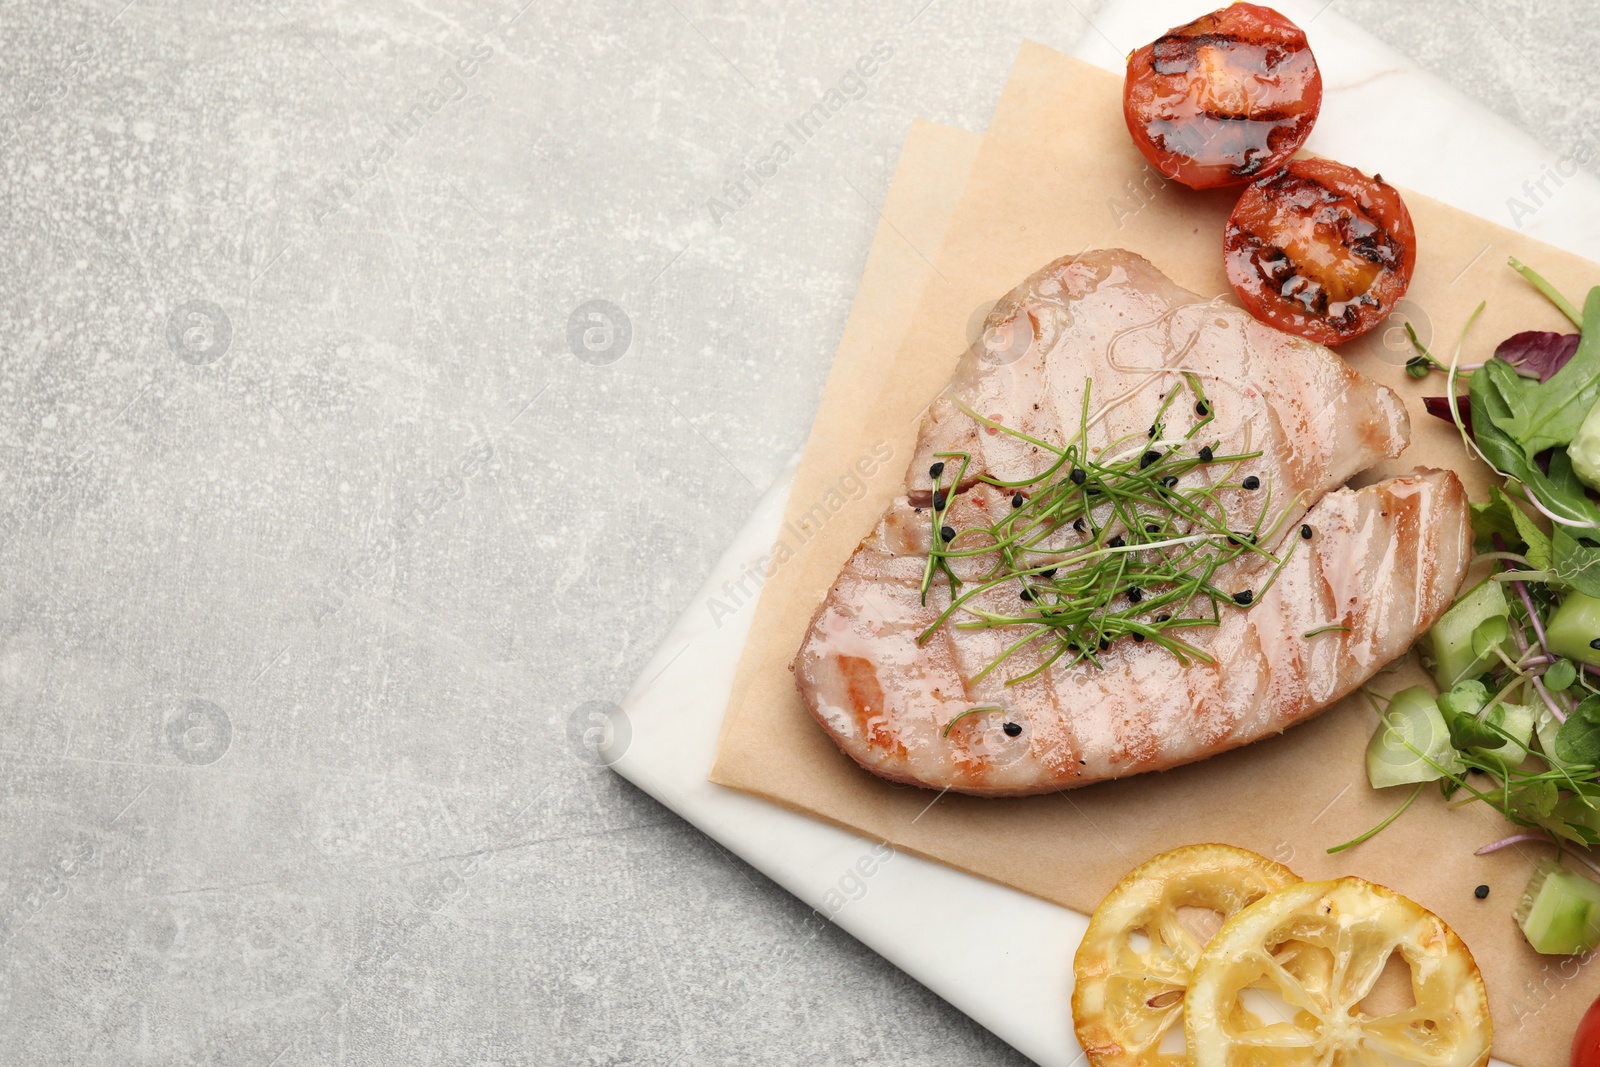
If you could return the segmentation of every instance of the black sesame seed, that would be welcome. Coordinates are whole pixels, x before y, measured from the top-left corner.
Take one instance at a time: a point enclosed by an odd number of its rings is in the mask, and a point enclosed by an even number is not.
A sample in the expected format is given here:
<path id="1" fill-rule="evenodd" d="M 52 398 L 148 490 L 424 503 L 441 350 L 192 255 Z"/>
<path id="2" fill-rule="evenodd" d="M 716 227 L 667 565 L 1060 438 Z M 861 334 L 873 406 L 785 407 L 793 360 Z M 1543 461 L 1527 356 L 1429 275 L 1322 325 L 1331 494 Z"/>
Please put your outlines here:
<path id="1" fill-rule="evenodd" d="M 1304 539 L 1310 540 L 1313 535 L 1313 528 L 1308 524 L 1303 524 L 1300 528 L 1300 536 Z"/>
<path id="2" fill-rule="evenodd" d="M 1249 605 L 1253 600 L 1253 592 L 1250 590 L 1244 590 L 1234 595 L 1234 599 L 1236 603 L 1242 606 Z"/>
<path id="3" fill-rule="evenodd" d="M 1057 572 L 1057 568 L 1049 568 L 1040 572 L 1041 577 L 1048 579 L 1053 578 Z"/>
<path id="4" fill-rule="evenodd" d="M 1145 527 L 1146 532 L 1153 534 L 1159 532 L 1159 526 L 1153 523 L 1148 523 Z"/>
<path id="5" fill-rule="evenodd" d="M 1260 487 L 1260 479 L 1256 476 L 1252 475 L 1245 478 L 1242 484 L 1245 490 L 1254 491 Z"/>
<path id="6" fill-rule="evenodd" d="M 1025 588 L 1020 592 L 1019 597 L 1024 601 L 1033 602 L 1035 598 L 1032 590 Z"/>
<path id="7" fill-rule="evenodd" d="M 956 530 L 948 526 L 942 526 L 940 532 L 942 540 L 946 542 L 952 542 L 956 537 Z"/>
<path id="8" fill-rule="evenodd" d="M 1591 640 L 1590 645 L 1591 649 L 1600 650 L 1600 638 L 1596 638 L 1598 639 Z"/>
<path id="9" fill-rule="evenodd" d="M 1143 643 L 1146 637 L 1141 633 L 1135 632 L 1132 636 L 1134 641 L 1137 643 Z"/>
<path id="10" fill-rule="evenodd" d="M 933 498 L 933 505 L 935 509 L 941 510 L 945 508 L 948 497 L 946 493 L 942 492 L 935 494 Z"/>
<path id="11" fill-rule="evenodd" d="M 1103 637 L 1099 642 L 1099 650 L 1104 651 L 1109 648 L 1109 641 Z"/>
<path id="12" fill-rule="evenodd" d="M 1147 436 L 1153 438 L 1157 432 L 1157 428 L 1153 423 L 1147 432 Z"/>
<path id="13" fill-rule="evenodd" d="M 1199 457 L 1202 462 L 1207 463 L 1212 462 L 1214 455 L 1211 446 L 1207 445 L 1202 447 L 1199 452 Z"/>
<path id="14" fill-rule="evenodd" d="M 1167 488 L 1171 488 L 1177 484 L 1178 480 L 1177 476 L 1167 476 L 1162 479 L 1162 485 Z"/>
<path id="15" fill-rule="evenodd" d="M 941 476 L 945 468 L 945 463 L 942 461 L 933 463 L 929 469 L 929 474 L 931 478 L 936 479 Z"/>
<path id="16" fill-rule="evenodd" d="M 1019 508 L 1023 506 L 1024 500 L 1023 493 L 1017 492 L 1012 496 L 1011 503 L 1013 508 Z"/>
<path id="17" fill-rule="evenodd" d="M 1198 401 L 1195 406 L 1196 413 L 1203 417 L 1209 414 L 1209 406 L 1203 401 Z"/>
<path id="18" fill-rule="evenodd" d="M 1075 653 L 1080 651 L 1080 647 L 1076 644 L 1072 643 L 1068 643 L 1068 650 Z"/>
<path id="19" fill-rule="evenodd" d="M 1084 532 L 1085 527 L 1084 524 L 1084 520 L 1080 517 L 1074 521 L 1073 526 L 1076 531 L 1080 533 Z"/>
<path id="20" fill-rule="evenodd" d="M 1160 452 L 1152 450 L 1143 454 L 1140 461 L 1140 468 L 1144 469 L 1160 460 L 1162 456 Z"/>
<path id="21" fill-rule="evenodd" d="M 1005 722 L 1002 728 L 1005 734 L 1009 737 L 1018 737 L 1022 732 L 1022 726 L 1014 722 Z"/>
<path id="22" fill-rule="evenodd" d="M 1158 623 L 1164 623 L 1170 621 L 1171 617 L 1169 614 L 1164 613 L 1157 616 L 1155 621 Z"/>
<path id="23" fill-rule="evenodd" d="M 1475 897 L 1480 900 L 1487 898 L 1490 892 L 1490 887 L 1486 884 L 1479 884 L 1474 891 Z"/>
<path id="24" fill-rule="evenodd" d="M 1108 542 L 1108 547 L 1115 549 L 1118 548 L 1124 547 L 1125 543 L 1124 539 L 1119 535 L 1111 538 Z"/>
<path id="25" fill-rule="evenodd" d="M 1070 474 L 1070 478 L 1073 483 L 1080 486 L 1085 483 L 1087 476 L 1086 472 L 1080 468 L 1074 467 Z"/>
<path id="26" fill-rule="evenodd" d="M 1130 587 L 1127 593 L 1127 597 L 1130 603 L 1135 604 L 1140 603 L 1143 597 L 1142 590 L 1137 587 Z"/>

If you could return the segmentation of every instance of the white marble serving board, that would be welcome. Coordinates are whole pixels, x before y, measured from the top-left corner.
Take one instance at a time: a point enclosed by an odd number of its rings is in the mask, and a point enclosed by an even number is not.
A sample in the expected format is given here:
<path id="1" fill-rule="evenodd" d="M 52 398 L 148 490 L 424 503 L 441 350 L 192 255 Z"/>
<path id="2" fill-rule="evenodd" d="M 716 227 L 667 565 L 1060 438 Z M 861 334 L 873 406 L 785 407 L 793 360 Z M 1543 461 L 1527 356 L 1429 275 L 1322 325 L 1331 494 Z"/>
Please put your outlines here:
<path id="1" fill-rule="evenodd" d="M 847 832 L 707 782 L 724 710 L 753 613 L 745 610 L 717 627 L 703 605 L 712 593 L 750 568 L 774 543 L 790 488 L 793 463 L 723 557 L 626 698 L 614 769 L 1044 1067 L 1067 1067 L 1082 1061 L 1070 1020 L 1071 958 L 1087 920 L 1076 913 L 932 862 L 896 852 Z M 1529 216 L 1514 217 L 1510 199 L 1559 160 L 1511 125 L 1484 110 L 1338 16 L 1323 3 L 1286 0 L 1275 5 L 1308 29 L 1326 81 L 1322 114 L 1308 147 L 1469 211 L 1590 258 L 1600 259 L 1600 184 L 1579 174 Z M 1120 74 L 1128 51 L 1204 11 L 1207 4 L 1174 0 L 1112 0 L 1076 49 L 1079 57 Z M 969 916 L 979 936 L 929 938 L 926 931 L 946 928 L 949 914 Z"/>

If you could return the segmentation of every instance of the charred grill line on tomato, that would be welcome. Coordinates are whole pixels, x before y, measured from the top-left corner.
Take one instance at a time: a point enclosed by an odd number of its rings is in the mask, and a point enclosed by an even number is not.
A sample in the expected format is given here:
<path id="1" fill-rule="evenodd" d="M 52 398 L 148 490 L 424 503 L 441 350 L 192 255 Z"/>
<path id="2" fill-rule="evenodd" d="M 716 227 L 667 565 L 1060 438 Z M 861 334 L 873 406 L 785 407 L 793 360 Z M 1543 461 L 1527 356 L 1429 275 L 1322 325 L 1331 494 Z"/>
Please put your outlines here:
<path id="1" fill-rule="evenodd" d="M 1151 45 L 1151 69 L 1158 74 L 1171 75 L 1188 73 L 1193 69 L 1200 46 L 1230 46 L 1242 43 L 1241 38 L 1232 34 L 1206 33 L 1195 35 L 1170 33 L 1157 39 Z"/>
<path id="2" fill-rule="evenodd" d="M 1278 294 L 1285 301 L 1291 303 L 1301 312 L 1324 319 L 1335 320 L 1349 328 L 1355 327 L 1360 307 L 1376 307 L 1378 302 L 1365 292 L 1345 301 L 1339 301 L 1340 311 L 1330 314 L 1330 299 L 1327 289 L 1282 249 L 1275 245 L 1265 244 L 1255 234 L 1248 234 L 1256 243 L 1248 249 L 1252 262 L 1265 277 L 1279 283 Z M 1247 247 L 1241 241 L 1236 247 L 1242 251 Z"/>
<path id="3" fill-rule="evenodd" d="M 1337 344 L 1358 336 L 1375 326 L 1405 293 L 1415 261 L 1414 230 L 1403 202 L 1394 188 L 1333 160 L 1303 158 L 1248 186 L 1230 217 L 1222 244 L 1229 281 L 1251 312 L 1274 327 L 1326 344 Z"/>
<path id="4" fill-rule="evenodd" d="M 1396 240 L 1379 221 L 1371 218 L 1363 211 L 1359 217 L 1337 210 L 1341 205 L 1353 199 L 1330 188 L 1315 178 L 1285 170 L 1262 180 L 1264 191 L 1284 201 L 1293 209 L 1308 214 L 1319 209 L 1322 213 L 1335 212 L 1337 217 L 1331 220 L 1338 229 L 1344 248 L 1370 262 L 1393 269 L 1401 260 L 1403 252 Z"/>
<path id="5" fill-rule="evenodd" d="M 1286 134 L 1283 129 L 1268 129 L 1264 137 L 1255 136 L 1264 120 L 1203 112 L 1197 121 L 1211 124 L 1209 133 L 1197 138 L 1193 135 L 1201 128 L 1196 121 L 1178 123 L 1159 120 L 1151 123 L 1148 132 L 1151 139 L 1162 151 L 1189 156 L 1197 156 L 1208 146 L 1214 146 L 1221 154 L 1242 158 L 1242 162 L 1227 166 L 1228 173 L 1237 178 L 1246 180 L 1255 177 L 1278 154 L 1274 138 L 1281 142 Z"/>
<path id="6" fill-rule="evenodd" d="M 1137 148 L 1160 173 L 1197 189 L 1236 184 L 1275 170 L 1303 144 L 1321 107 L 1321 77 L 1304 33 L 1293 22 L 1269 8 L 1239 2 L 1174 29 L 1129 56 L 1124 92 L 1124 117 Z"/>
<path id="7" fill-rule="evenodd" d="M 1310 119 L 1302 115 L 1290 125 L 1283 124 L 1294 116 L 1279 109 L 1241 114 L 1209 109 L 1200 109 L 1182 120 L 1154 119 L 1147 124 L 1146 133 L 1159 150 L 1198 159 L 1203 153 L 1240 158 L 1242 162 L 1227 166 L 1229 173 L 1240 179 L 1252 179 L 1270 162 L 1295 151 L 1309 130 Z"/>
<path id="8" fill-rule="evenodd" d="M 1282 108 L 1275 108 L 1249 112 L 1232 111 L 1219 108 L 1205 108 L 1198 111 L 1198 117 L 1216 122 L 1252 122 L 1273 123 L 1296 118 L 1298 113 Z"/>
<path id="9" fill-rule="evenodd" d="M 1231 49 L 1236 47 L 1258 48 L 1263 52 L 1264 66 L 1267 71 L 1273 71 L 1286 60 L 1296 55 L 1300 49 L 1291 49 L 1276 41 L 1263 42 L 1248 40 L 1237 34 L 1209 32 L 1191 35 L 1170 33 L 1152 43 L 1151 70 L 1162 75 L 1186 74 L 1193 70 L 1200 48 L 1205 47 Z"/>

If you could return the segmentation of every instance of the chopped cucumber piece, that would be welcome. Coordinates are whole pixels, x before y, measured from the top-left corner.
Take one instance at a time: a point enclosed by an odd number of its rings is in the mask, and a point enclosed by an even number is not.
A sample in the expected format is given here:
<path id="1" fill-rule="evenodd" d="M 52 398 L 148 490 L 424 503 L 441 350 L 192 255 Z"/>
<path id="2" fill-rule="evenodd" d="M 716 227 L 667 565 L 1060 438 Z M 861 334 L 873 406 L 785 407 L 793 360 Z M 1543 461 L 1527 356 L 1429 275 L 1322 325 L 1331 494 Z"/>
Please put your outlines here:
<path id="1" fill-rule="evenodd" d="M 1503 720 L 1495 724 L 1509 735 L 1516 745 L 1522 749 L 1522 759 L 1528 755 L 1532 740 L 1537 713 L 1537 709 L 1531 705 L 1513 704 L 1503 704 L 1504 712 Z M 1494 721 L 1494 715 L 1491 711 L 1490 720 Z"/>
<path id="2" fill-rule="evenodd" d="M 1600 489 L 1600 403 L 1596 403 L 1589 411 L 1567 448 L 1567 454 L 1571 461 L 1573 472 L 1582 484 L 1591 488 Z"/>
<path id="3" fill-rule="evenodd" d="M 1600 839 L 1600 801 L 1575 794 L 1564 797 L 1557 802 L 1552 810 L 1552 814 L 1558 819 L 1567 823 L 1571 826 L 1588 830 L 1595 839 Z"/>
<path id="4" fill-rule="evenodd" d="M 1546 954 L 1571 954 L 1588 952 L 1600 945 L 1600 884 L 1548 858 L 1541 860 L 1515 912 L 1515 918 L 1531 946 L 1538 952 Z"/>
<path id="5" fill-rule="evenodd" d="M 1487 687 L 1478 679 L 1469 679 L 1458 683 L 1438 697 L 1437 704 L 1447 723 L 1452 722 L 1459 716 L 1476 716 L 1489 701 L 1490 697 Z"/>
<path id="6" fill-rule="evenodd" d="M 1480 713 L 1490 698 L 1488 688 L 1475 678 L 1458 683 L 1437 699 L 1437 705 L 1448 727 L 1453 746 L 1460 751 L 1495 760 L 1507 769 L 1518 766 L 1528 757 L 1537 717 L 1536 709 L 1528 705 L 1498 704 L 1491 708 L 1486 718 L 1480 718 Z M 1549 735 L 1553 745 L 1554 731 Z"/>
<path id="7" fill-rule="evenodd" d="M 1532 706 L 1513 704 L 1499 704 L 1489 711 L 1487 720 L 1503 743 L 1498 746 L 1472 749 L 1474 755 L 1494 760 L 1507 769 L 1519 766 L 1527 758 L 1535 726 L 1536 712 Z"/>
<path id="8" fill-rule="evenodd" d="M 1564 596 L 1562 603 L 1551 617 L 1547 627 L 1547 644 L 1551 653 L 1594 666 L 1600 666 L 1600 650 L 1591 643 L 1600 640 L 1600 600 L 1576 591 L 1569 591 Z"/>
<path id="9" fill-rule="evenodd" d="M 1556 737 L 1561 725 L 1547 709 L 1543 708 L 1538 710 L 1535 726 L 1541 757 L 1553 767 L 1568 769 L 1573 765 L 1568 762 L 1560 760 L 1555 754 Z"/>
<path id="10" fill-rule="evenodd" d="M 1442 777 L 1440 766 L 1453 773 L 1460 773 L 1463 768 L 1450 742 L 1448 728 L 1432 696 L 1425 687 L 1417 686 L 1401 691 L 1393 696 L 1367 748 L 1366 759 L 1369 781 L 1374 788 L 1433 781 Z"/>
<path id="11" fill-rule="evenodd" d="M 1486 580 L 1465 594 L 1439 619 L 1423 638 L 1423 648 L 1433 661 L 1435 678 L 1441 689 L 1447 690 L 1464 680 L 1475 677 L 1499 661 L 1494 651 L 1508 639 L 1510 631 L 1510 607 L 1500 583 Z M 1600 624 L 1600 601 L 1594 601 L 1597 609 L 1596 620 Z M 1600 651 L 1590 650 L 1591 654 L 1600 656 Z"/>

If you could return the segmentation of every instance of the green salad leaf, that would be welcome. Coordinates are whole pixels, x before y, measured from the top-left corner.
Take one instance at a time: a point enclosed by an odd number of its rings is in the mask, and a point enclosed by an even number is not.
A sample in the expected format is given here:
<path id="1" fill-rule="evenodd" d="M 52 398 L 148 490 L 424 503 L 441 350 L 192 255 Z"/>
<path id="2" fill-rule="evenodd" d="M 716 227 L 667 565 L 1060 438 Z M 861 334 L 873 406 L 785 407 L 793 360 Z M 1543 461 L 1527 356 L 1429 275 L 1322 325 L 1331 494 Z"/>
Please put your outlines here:
<path id="1" fill-rule="evenodd" d="M 1517 792 L 1518 807 L 1542 818 L 1549 818 L 1552 814 L 1559 798 L 1559 791 L 1554 782 L 1547 780 L 1536 780 L 1523 785 Z"/>
<path id="2" fill-rule="evenodd" d="M 1575 536 L 1562 527 L 1557 526 L 1552 537 L 1554 559 L 1549 568 L 1563 583 L 1589 596 L 1600 598 L 1600 545 L 1585 536 Z"/>
<path id="3" fill-rule="evenodd" d="M 1492 498 L 1488 501 L 1469 501 L 1470 521 L 1475 536 L 1486 541 L 1497 533 L 1511 545 L 1519 539 L 1517 529 L 1502 502 L 1504 495 L 1497 487 L 1491 490 Z"/>
<path id="4" fill-rule="evenodd" d="M 1561 525 L 1555 525 L 1551 536 L 1545 540 L 1548 547 L 1546 561 L 1540 569 L 1551 570 L 1558 582 L 1588 595 L 1600 598 L 1600 541 L 1595 540 L 1600 531 L 1583 532 Z M 1548 480 L 1562 499 L 1572 501 L 1587 501 L 1584 487 L 1574 473 L 1569 455 L 1565 450 L 1558 449 L 1550 454 Z"/>
<path id="5" fill-rule="evenodd" d="M 1570 462 L 1560 453 L 1566 476 L 1556 480 L 1525 453 L 1522 444 L 1501 428 L 1495 417 L 1510 418 L 1510 405 L 1505 392 L 1522 388 L 1523 381 L 1509 363 L 1492 358 L 1469 378 L 1469 399 L 1472 416 L 1472 437 L 1485 459 L 1510 478 L 1526 486 L 1551 513 L 1570 522 L 1600 523 L 1600 511 L 1582 490 L 1582 486 L 1571 473 Z M 1552 475 L 1557 471 L 1556 463 L 1552 462 Z"/>
<path id="6" fill-rule="evenodd" d="M 1474 715 L 1457 715 L 1449 720 L 1448 729 L 1452 745 L 1459 750 L 1476 749 L 1494 749 L 1503 747 L 1508 740 L 1488 724 Z"/>
<path id="7" fill-rule="evenodd" d="M 1596 765 L 1600 763 L 1600 696 L 1589 696 L 1582 701 L 1559 728 L 1555 741 L 1555 758 L 1568 763 Z"/>
<path id="8" fill-rule="evenodd" d="M 1443 796 L 1485 802 L 1513 823 L 1548 833 L 1554 841 L 1600 847 L 1600 682 L 1586 674 L 1600 644 L 1593 636 L 1600 592 L 1600 501 L 1589 490 L 1600 482 L 1585 463 L 1600 471 L 1600 437 L 1590 419 L 1600 425 L 1600 285 L 1590 290 L 1581 312 L 1544 278 L 1513 259 L 1512 266 L 1583 330 L 1569 359 L 1543 383 L 1497 355 L 1471 368 L 1458 363 L 1477 311 L 1469 319 L 1447 369 L 1412 336 L 1418 355 L 1407 370 L 1419 377 L 1436 367 L 1446 369 L 1449 392 L 1466 376 L 1467 419 L 1458 395 L 1428 406 L 1436 415 L 1445 412 L 1468 443 L 1507 480 L 1503 486 L 1490 488 L 1488 500 L 1471 503 L 1471 523 L 1480 550 L 1496 560 L 1499 572 L 1468 590 L 1431 628 L 1422 648 L 1439 682 L 1450 687 L 1433 701 L 1447 728 L 1449 745 L 1441 758 L 1411 749 L 1434 770 Z M 1406 803 L 1371 831 L 1331 852 L 1365 841 L 1404 812 Z M 1372 776 L 1372 752 L 1381 735 L 1375 733 L 1367 755 Z M 1587 485 L 1573 467 L 1577 454 Z"/>
<path id="9" fill-rule="evenodd" d="M 1469 503 L 1475 534 L 1484 537 L 1499 533 L 1510 546 L 1520 542 L 1526 547 L 1522 550 L 1534 570 L 1549 570 L 1552 565 L 1551 540 L 1515 501 L 1499 487 L 1491 487 L 1490 501 Z"/>
<path id="10" fill-rule="evenodd" d="M 1562 692 L 1568 689 L 1577 679 L 1577 668 L 1571 660 L 1564 658 L 1560 658 L 1546 670 L 1543 680 L 1544 686 L 1553 692 Z"/>
<path id="11" fill-rule="evenodd" d="M 1519 446 L 1528 462 L 1545 449 L 1569 443 L 1600 396 L 1600 285 L 1590 290 L 1583 312 L 1582 341 L 1570 362 L 1543 384 L 1519 376 L 1506 361 L 1491 359 L 1482 370 L 1487 371 L 1497 363 L 1503 363 L 1507 373 L 1497 371 L 1494 375 L 1504 406 L 1489 413 L 1493 423 Z"/>

